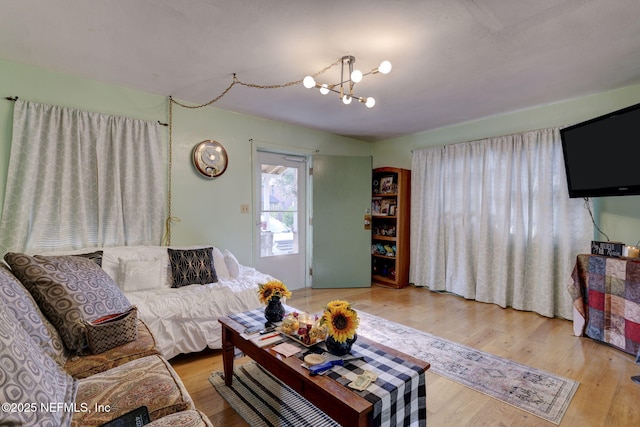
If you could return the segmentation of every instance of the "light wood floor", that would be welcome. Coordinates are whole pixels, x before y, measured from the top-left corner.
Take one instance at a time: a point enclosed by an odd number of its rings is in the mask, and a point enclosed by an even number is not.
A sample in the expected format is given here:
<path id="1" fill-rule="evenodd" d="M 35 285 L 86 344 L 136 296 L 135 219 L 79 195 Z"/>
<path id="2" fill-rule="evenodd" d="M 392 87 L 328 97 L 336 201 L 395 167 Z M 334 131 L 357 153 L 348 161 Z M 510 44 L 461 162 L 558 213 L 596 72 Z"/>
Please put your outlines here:
<path id="1" fill-rule="evenodd" d="M 469 301 L 456 296 L 435 293 L 425 289 L 411 287 L 400 290 L 373 287 L 361 289 L 295 290 L 288 304 L 302 310 L 312 312 L 320 311 L 329 300 L 342 299 L 355 303 L 357 309 L 469 346 L 506 358 L 576 380 L 580 385 L 562 421 L 561 426 L 640 426 L 640 386 L 629 380 L 632 375 L 640 375 L 640 367 L 633 356 L 588 338 L 573 336 L 571 321 L 546 318 L 536 314 L 501 308 L 495 305 Z M 451 426 L 554 426 L 548 422 L 428 371 L 426 376 L 428 421 L 430 427 Z M 220 397 L 207 380 L 211 372 L 222 370 L 222 357 L 219 351 L 209 350 L 201 353 L 173 358 L 172 364 L 181 377 L 199 409 L 206 413 L 217 427 L 247 426 L 240 416 Z"/>

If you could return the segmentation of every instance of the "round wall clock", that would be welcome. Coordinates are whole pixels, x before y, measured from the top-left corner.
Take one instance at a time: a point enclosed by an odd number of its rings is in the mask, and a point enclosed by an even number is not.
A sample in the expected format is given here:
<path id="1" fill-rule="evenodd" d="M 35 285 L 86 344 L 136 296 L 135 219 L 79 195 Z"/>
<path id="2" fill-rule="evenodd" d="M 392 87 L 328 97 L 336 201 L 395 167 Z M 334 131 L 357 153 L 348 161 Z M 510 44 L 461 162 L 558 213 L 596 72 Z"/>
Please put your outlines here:
<path id="1" fill-rule="evenodd" d="M 225 171 L 228 163 L 228 159 L 226 151 L 220 143 L 212 140 L 206 140 L 197 144 L 193 150 L 193 163 L 197 171 L 205 177 L 212 178 L 222 175 Z"/>

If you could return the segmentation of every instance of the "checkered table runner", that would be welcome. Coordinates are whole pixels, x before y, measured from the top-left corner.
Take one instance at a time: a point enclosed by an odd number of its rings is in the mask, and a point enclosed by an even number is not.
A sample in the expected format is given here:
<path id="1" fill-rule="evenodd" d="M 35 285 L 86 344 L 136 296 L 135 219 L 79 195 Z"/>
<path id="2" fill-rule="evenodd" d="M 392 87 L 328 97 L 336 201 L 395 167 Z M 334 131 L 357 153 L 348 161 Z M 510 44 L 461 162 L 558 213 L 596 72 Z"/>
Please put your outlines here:
<path id="1" fill-rule="evenodd" d="M 374 425 L 387 426 L 426 426 L 426 397 L 425 374 L 419 366 L 413 364 L 408 361 L 385 352 L 378 348 L 356 341 L 353 346 L 350 356 L 364 357 L 364 360 L 354 360 L 346 362 L 343 366 L 333 366 L 325 375 L 346 386 L 351 381 L 345 376 L 350 373 L 359 374 L 366 370 L 373 372 L 378 376 L 377 380 L 362 392 L 350 389 L 373 404 L 373 417 Z M 228 316 L 246 327 L 261 326 L 265 324 L 264 309 L 258 309 Z M 288 307 L 288 312 L 296 310 Z"/>

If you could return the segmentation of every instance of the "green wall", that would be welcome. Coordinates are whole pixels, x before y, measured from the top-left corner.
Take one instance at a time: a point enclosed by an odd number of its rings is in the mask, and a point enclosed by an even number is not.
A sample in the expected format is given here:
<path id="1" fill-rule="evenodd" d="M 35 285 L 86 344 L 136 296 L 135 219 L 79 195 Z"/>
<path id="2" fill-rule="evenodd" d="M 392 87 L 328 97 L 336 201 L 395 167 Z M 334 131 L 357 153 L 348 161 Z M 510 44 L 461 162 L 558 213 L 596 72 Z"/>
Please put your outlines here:
<path id="1" fill-rule="evenodd" d="M 411 150 L 421 148 L 439 146 L 522 132 L 530 130 L 573 124 L 617 110 L 640 102 L 640 84 L 625 88 L 566 101 L 459 124 L 409 136 L 374 143 L 373 156 L 374 167 L 389 166 L 411 169 Z M 634 246 L 640 239 L 640 196 L 594 198 L 594 214 L 600 229 L 606 233 L 611 241 L 621 241 Z M 594 239 L 605 239 L 594 227 Z"/>
<path id="2" fill-rule="evenodd" d="M 181 220 L 172 226 L 172 245 L 211 244 L 231 250 L 243 264 L 252 265 L 252 233 L 254 228 L 252 194 L 252 160 L 256 147 L 267 147 L 285 152 L 306 153 L 317 153 L 329 155 L 371 155 L 372 144 L 300 127 L 229 112 L 216 108 L 186 109 L 173 105 L 173 145 L 172 214 Z M 168 123 L 168 100 L 165 96 L 145 93 L 60 73 L 0 60 L 0 96 L 16 96 L 26 100 L 73 107 L 86 110 L 164 122 Z M 217 140 L 227 149 L 230 163 L 225 174 L 214 180 L 202 178 L 195 172 L 191 164 L 191 149 L 199 142 L 208 139 Z M 8 160 L 10 151 L 13 103 L 0 98 L 0 201 L 4 200 Z M 241 204 L 249 204 L 249 214 L 240 214 Z M 166 129 L 164 137 L 168 143 L 168 128 L 162 128 Z M 264 92 L 255 96 L 269 96 Z M 211 93 L 212 98 L 219 93 Z"/>
<path id="3" fill-rule="evenodd" d="M 373 167 L 390 166 L 410 168 L 412 149 L 462 142 L 542 128 L 575 123 L 640 102 L 640 85 L 465 123 L 372 144 L 317 131 L 208 107 L 195 110 L 174 106 L 173 130 L 173 214 L 182 220 L 172 226 L 172 245 L 209 243 L 232 250 L 244 264 L 252 265 L 253 204 L 252 199 L 252 160 L 256 147 L 261 146 L 288 152 L 334 155 L 373 155 Z M 0 96 L 18 96 L 22 99 L 144 119 L 168 122 L 168 105 L 166 96 L 146 93 L 16 63 L 0 60 Z M 640 240 L 640 196 L 595 198 L 595 214 L 601 229 L 613 240 L 633 244 Z M 191 148 L 204 139 L 213 139 L 222 143 L 228 151 L 230 161 L 228 170 L 217 180 L 207 180 L 199 177 L 190 165 Z M 0 209 L 4 195 L 11 136 L 13 103 L 0 98 Z M 250 214 L 240 214 L 241 204 L 250 204 Z M 603 238 L 594 229 L 594 238 Z M 168 141 L 168 129 L 164 135 Z"/>

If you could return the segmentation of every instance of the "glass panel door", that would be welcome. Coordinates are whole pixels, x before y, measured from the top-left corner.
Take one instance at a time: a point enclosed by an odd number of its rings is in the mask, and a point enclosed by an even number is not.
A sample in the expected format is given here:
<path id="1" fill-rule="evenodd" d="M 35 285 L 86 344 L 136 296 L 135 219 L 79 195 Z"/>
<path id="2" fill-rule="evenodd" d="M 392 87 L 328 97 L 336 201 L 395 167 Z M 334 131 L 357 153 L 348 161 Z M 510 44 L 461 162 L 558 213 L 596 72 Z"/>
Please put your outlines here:
<path id="1" fill-rule="evenodd" d="M 298 197 L 298 168 L 284 166 L 280 164 L 261 163 L 260 230 L 260 256 L 265 257 L 289 254 L 298 254 L 299 250 Z"/>
<path id="2" fill-rule="evenodd" d="M 306 247 L 307 213 L 306 195 L 307 171 L 306 157 L 258 151 L 255 176 L 256 190 L 256 210 L 257 214 L 255 267 L 260 271 L 271 275 L 285 283 L 289 289 L 303 288 L 307 285 L 308 275 Z"/>

